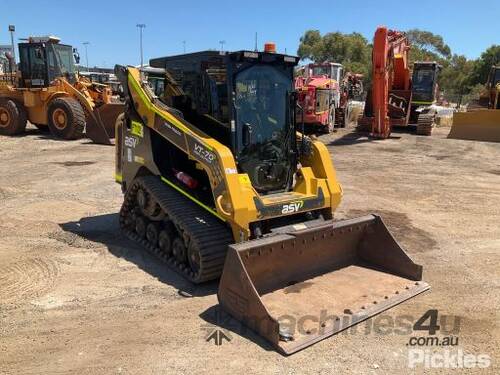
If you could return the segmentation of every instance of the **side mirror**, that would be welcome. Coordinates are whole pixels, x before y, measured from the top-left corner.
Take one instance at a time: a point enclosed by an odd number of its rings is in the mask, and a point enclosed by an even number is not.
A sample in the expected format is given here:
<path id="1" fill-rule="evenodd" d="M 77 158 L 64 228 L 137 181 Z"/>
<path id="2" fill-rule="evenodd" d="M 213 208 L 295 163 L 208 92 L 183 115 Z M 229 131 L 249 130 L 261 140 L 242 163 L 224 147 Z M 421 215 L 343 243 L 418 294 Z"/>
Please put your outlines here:
<path id="1" fill-rule="evenodd" d="M 245 147 L 249 145 L 251 143 L 252 131 L 252 127 L 249 123 L 245 123 L 242 130 L 243 131 L 242 136 L 242 140 L 243 144 Z"/>
<path id="2" fill-rule="evenodd" d="M 80 62 L 80 56 L 76 48 L 73 48 L 73 54 L 75 62 L 78 65 Z"/>

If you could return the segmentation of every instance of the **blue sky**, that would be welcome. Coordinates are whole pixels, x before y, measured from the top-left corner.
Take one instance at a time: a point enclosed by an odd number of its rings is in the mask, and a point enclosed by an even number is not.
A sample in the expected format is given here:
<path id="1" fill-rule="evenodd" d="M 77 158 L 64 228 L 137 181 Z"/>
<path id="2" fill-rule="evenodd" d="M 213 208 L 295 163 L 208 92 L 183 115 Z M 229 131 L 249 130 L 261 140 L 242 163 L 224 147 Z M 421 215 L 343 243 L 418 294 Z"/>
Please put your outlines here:
<path id="1" fill-rule="evenodd" d="M 500 0 L 441 0 L 337 1 L 311 0 L 308 6 L 306 1 L 259 0 L 207 1 L 134 1 L 124 0 L 48 1 L 44 0 L 32 1 L 0 0 L 0 44 L 10 43 L 8 24 L 16 24 L 16 38 L 32 35 L 56 34 L 67 44 L 71 44 L 79 49 L 84 63 L 84 49 L 82 42 L 89 41 L 89 65 L 139 64 L 139 34 L 136 24 L 143 23 L 147 25 L 144 31 L 144 49 L 145 59 L 172 54 L 182 53 L 185 39 L 187 52 L 219 47 L 219 40 L 226 40 L 225 50 L 253 49 L 255 32 L 258 32 L 259 48 L 267 41 L 275 41 L 280 52 L 296 53 L 300 37 L 306 29 L 318 29 L 322 32 L 339 31 L 346 33 L 358 31 L 370 40 L 377 26 L 382 24 L 395 29 L 421 28 L 442 35 L 455 53 L 463 54 L 470 58 L 476 58 L 491 44 L 500 44 L 498 25 L 500 21 Z"/>

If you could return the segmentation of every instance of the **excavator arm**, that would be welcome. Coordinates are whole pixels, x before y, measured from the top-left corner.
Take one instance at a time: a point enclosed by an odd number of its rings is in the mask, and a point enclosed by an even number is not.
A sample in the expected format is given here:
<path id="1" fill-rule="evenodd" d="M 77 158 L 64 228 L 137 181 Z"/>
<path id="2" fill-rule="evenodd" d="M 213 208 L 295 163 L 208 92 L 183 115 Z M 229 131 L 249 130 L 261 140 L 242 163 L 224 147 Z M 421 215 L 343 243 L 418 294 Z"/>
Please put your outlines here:
<path id="1" fill-rule="evenodd" d="M 402 119 L 407 123 L 409 114 L 408 110 L 411 100 L 411 85 L 410 70 L 408 62 L 409 43 L 405 33 L 388 29 L 385 27 L 379 27 L 375 33 L 372 58 L 373 62 L 373 84 L 372 89 L 371 102 L 366 105 L 371 108 L 371 136 L 378 138 L 389 138 L 391 131 L 391 117 Z"/>

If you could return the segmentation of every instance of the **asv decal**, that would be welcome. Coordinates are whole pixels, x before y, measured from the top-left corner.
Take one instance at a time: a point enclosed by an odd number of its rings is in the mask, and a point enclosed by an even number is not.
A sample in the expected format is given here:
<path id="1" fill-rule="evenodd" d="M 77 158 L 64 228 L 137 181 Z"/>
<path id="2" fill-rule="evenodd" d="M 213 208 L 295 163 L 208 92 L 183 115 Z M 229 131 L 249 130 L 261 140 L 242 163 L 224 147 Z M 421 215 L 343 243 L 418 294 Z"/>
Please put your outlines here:
<path id="1" fill-rule="evenodd" d="M 135 148 L 138 143 L 138 138 L 126 136 L 124 142 L 125 146 L 132 148 Z"/>
<path id="2" fill-rule="evenodd" d="M 197 143 L 195 143 L 194 148 L 194 153 L 209 163 L 212 163 L 215 159 L 215 155 L 211 152 L 205 149 L 204 147 Z"/>
<path id="3" fill-rule="evenodd" d="M 304 203 L 303 201 L 297 201 L 287 204 L 283 205 L 282 212 L 282 214 L 288 214 L 297 212 L 303 207 Z"/>

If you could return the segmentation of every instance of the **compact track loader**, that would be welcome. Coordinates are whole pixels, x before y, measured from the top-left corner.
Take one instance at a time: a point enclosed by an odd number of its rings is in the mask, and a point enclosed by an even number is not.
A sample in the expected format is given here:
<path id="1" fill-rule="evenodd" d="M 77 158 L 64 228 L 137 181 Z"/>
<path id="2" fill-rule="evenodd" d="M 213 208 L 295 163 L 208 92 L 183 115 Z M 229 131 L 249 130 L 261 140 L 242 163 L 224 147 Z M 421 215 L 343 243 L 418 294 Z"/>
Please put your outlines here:
<path id="1" fill-rule="evenodd" d="M 31 37 L 24 43 L 19 43 L 19 53 L 20 59 L 19 70 L 14 69 L 15 61 L 11 61 L 12 71 L 1 76 L 0 83 L 0 135 L 16 135 L 24 132 L 28 121 L 41 129 L 48 129 L 55 137 L 68 140 L 81 138 L 84 134 L 96 143 L 103 144 L 111 144 L 110 138 L 114 138 L 114 125 L 119 114 L 123 112 L 124 105 L 113 98 L 111 89 L 106 85 L 94 83 L 76 72 L 73 59 L 75 50 L 70 46 L 59 43 L 59 38 L 52 36 L 45 37 Z"/>
<path id="2" fill-rule="evenodd" d="M 155 95 L 146 72 L 132 67 L 115 66 L 115 74 L 121 79 L 127 103 L 125 113 L 118 118 L 116 129 L 116 181 L 121 184 L 125 197 L 120 213 L 120 225 L 125 234 L 142 245 L 191 282 L 197 283 L 220 278 L 218 297 L 221 306 L 233 316 L 266 338 L 282 353 L 291 354 L 354 324 L 427 290 L 430 286 L 422 281 L 422 267 L 411 260 L 396 242 L 378 216 L 372 215 L 344 221 L 333 221 L 333 212 L 340 203 L 342 192 L 328 151 L 322 143 L 305 136 L 296 129 L 295 120 L 296 95 L 293 88 L 293 69 L 299 58 L 282 54 L 248 51 L 225 53 L 208 51 L 150 60 L 151 67 L 165 69 L 164 94 Z M 298 320 L 305 317 L 311 317 L 303 330 L 290 325 L 290 319 Z"/>

